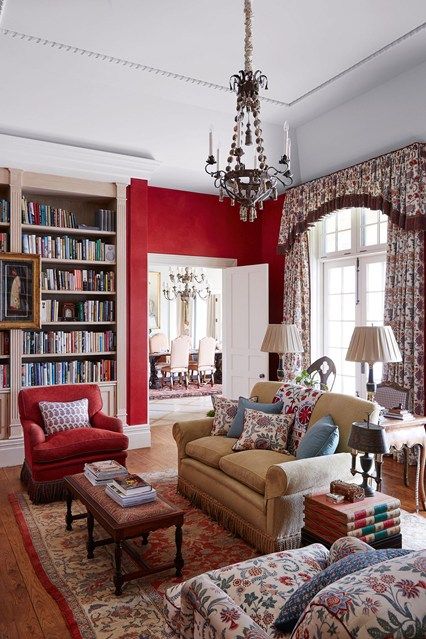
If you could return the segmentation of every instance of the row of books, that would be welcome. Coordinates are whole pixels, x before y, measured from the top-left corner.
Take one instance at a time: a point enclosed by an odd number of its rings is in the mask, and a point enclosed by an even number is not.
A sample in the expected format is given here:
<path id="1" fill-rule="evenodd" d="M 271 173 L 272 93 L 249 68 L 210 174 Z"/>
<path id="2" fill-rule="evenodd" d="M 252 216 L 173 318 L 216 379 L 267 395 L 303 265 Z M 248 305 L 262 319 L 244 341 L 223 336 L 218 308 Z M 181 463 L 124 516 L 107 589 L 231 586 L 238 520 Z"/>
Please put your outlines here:
<path id="1" fill-rule="evenodd" d="M 1 364 L 0 362 L 0 388 L 4 389 L 5 388 L 9 388 L 10 386 L 10 369 L 9 364 Z"/>
<path id="2" fill-rule="evenodd" d="M 112 244 L 107 244 L 101 240 L 77 239 L 73 237 L 65 236 L 51 237 L 53 236 L 39 236 L 31 234 L 22 234 L 22 249 L 24 253 L 37 254 L 43 258 L 54 259 L 65 259 L 91 261 L 104 261 L 115 262 L 115 246 Z"/>
<path id="3" fill-rule="evenodd" d="M 74 213 L 60 208 L 56 208 L 46 204 L 41 204 L 37 202 L 28 201 L 24 196 L 21 203 L 22 217 L 22 223 L 47 226 L 69 228 L 77 228 L 77 221 Z"/>
<path id="4" fill-rule="evenodd" d="M 156 492 L 154 488 L 138 475 L 134 474 L 129 474 L 126 468 L 112 459 L 103 461 L 85 464 L 84 471 L 85 476 L 92 485 L 97 486 L 106 485 L 105 492 L 109 496 L 122 507 L 127 507 L 136 506 L 156 500 Z"/>
<path id="5" fill-rule="evenodd" d="M 64 310 L 64 303 L 61 301 L 48 299 L 41 302 L 40 314 L 42 322 L 55 322 L 65 320 L 83 322 L 111 322 L 115 321 L 115 305 L 113 301 L 107 300 L 90 300 L 80 301 L 73 303 L 73 317 L 67 316 Z"/>
<path id="6" fill-rule="evenodd" d="M 98 271 L 90 269 L 85 269 L 63 270 L 51 268 L 47 268 L 42 271 L 41 276 L 41 284 L 42 290 L 75 291 L 96 291 L 115 292 L 115 275 L 114 271 Z"/>
<path id="7" fill-rule="evenodd" d="M 109 231 L 115 231 L 115 213 L 112 211 L 103 209 L 99 209 L 95 214 L 95 222 L 97 227 L 102 230 Z"/>
<path id="8" fill-rule="evenodd" d="M 103 332 L 91 331 L 23 331 L 23 353 L 27 355 L 34 354 L 45 354 L 94 353 L 110 351 L 115 351 L 116 345 L 116 337 L 115 332 L 108 330 Z"/>
<path id="9" fill-rule="evenodd" d="M 26 387 L 31 386 L 44 386 L 62 384 L 79 383 L 107 382 L 116 380 L 116 361 L 108 359 L 102 359 L 97 361 L 85 360 L 80 361 L 76 360 L 56 362 L 30 362 L 22 365 L 22 386 Z"/>
<path id="10" fill-rule="evenodd" d="M 5 199 L 0 199 L 0 222 L 5 223 L 9 223 L 10 221 L 10 208 L 9 201 Z"/>
<path id="11" fill-rule="evenodd" d="M 9 355 L 10 353 L 10 333 L 7 331 L 0 331 L 0 355 Z"/>
<path id="12" fill-rule="evenodd" d="M 325 495 L 314 495 L 305 497 L 304 506 L 304 528 L 322 539 L 331 543 L 343 536 L 354 536 L 367 543 L 395 535 L 400 534 L 400 500 L 376 492 L 374 496 L 355 503 L 341 502 L 330 507 Z"/>
<path id="13" fill-rule="evenodd" d="M 0 252 L 7 252 L 8 250 L 8 233 L 0 233 Z"/>

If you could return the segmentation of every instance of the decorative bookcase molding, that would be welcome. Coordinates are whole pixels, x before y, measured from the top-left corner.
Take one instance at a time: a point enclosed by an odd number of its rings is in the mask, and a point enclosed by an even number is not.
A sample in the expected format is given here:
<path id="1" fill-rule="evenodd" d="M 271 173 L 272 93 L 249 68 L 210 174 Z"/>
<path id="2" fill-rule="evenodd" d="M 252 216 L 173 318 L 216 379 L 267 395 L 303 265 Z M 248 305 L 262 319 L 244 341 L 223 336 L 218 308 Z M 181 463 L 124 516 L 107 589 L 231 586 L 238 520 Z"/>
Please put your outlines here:
<path id="1" fill-rule="evenodd" d="M 53 290 L 43 286 L 41 296 L 45 308 L 56 308 L 58 316 L 42 316 L 42 325 L 40 331 L 14 329 L 6 332 L 10 353 L 0 353 L 0 365 L 9 364 L 10 388 L 0 388 L 0 467 L 20 463 L 23 456 L 22 430 L 19 418 L 17 399 L 19 391 L 23 385 L 33 386 L 67 379 L 67 383 L 80 380 L 82 375 L 93 375 L 100 388 L 105 412 L 119 417 L 137 444 L 149 445 L 149 428 L 144 425 L 134 431 L 127 427 L 126 312 L 126 182 L 106 182 L 13 169 L 0 169 L 0 198 L 9 201 L 10 223 L 1 223 L 0 232 L 8 233 L 8 247 L 11 252 L 27 252 L 35 246 L 58 250 L 66 247 L 67 252 L 59 259 L 52 259 L 45 255 L 41 259 L 42 281 L 54 283 Z M 85 247 L 84 259 L 68 259 L 71 245 L 75 251 Z M 110 260 L 99 260 L 97 255 L 109 247 Z M 60 216 L 73 215 L 71 229 L 67 225 L 71 222 L 59 222 Z M 66 319 L 65 307 L 80 311 Z M 71 290 L 63 290 L 65 280 L 74 282 Z M 51 226 L 46 221 L 49 215 L 56 216 Z"/>

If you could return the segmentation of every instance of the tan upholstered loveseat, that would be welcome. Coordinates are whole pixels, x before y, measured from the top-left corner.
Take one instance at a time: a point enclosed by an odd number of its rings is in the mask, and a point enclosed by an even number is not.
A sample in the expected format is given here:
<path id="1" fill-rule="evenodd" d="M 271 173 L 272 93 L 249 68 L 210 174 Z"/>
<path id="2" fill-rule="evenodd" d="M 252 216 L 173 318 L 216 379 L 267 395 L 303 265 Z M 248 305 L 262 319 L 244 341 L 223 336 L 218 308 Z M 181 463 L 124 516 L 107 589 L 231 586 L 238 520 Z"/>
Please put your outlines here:
<path id="1" fill-rule="evenodd" d="M 324 393 L 317 401 L 310 420 L 310 426 L 325 415 L 331 415 L 340 430 L 340 440 L 336 453 L 330 456 L 296 460 L 293 456 L 267 450 L 252 450 L 233 452 L 234 438 L 210 435 L 213 418 L 208 418 L 174 423 L 173 435 L 178 447 L 178 490 L 199 507 L 263 552 L 298 547 L 303 519 L 303 495 L 312 492 L 328 491 L 331 479 L 354 480 L 350 472 L 351 459 L 347 443 L 352 422 L 364 419 L 374 411 L 374 404 L 355 397 L 334 393 Z M 258 396 L 258 402 L 270 403 L 280 386 L 280 382 L 258 382 L 252 389 L 251 396 Z"/>

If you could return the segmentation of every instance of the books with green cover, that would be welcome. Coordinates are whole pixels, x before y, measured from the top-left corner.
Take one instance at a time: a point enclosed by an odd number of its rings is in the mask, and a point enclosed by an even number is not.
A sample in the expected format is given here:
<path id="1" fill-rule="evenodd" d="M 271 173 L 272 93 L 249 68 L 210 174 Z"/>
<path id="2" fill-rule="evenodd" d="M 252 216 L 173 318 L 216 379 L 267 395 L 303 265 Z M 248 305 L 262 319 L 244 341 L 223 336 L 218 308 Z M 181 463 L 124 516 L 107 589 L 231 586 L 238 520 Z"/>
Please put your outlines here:
<path id="1" fill-rule="evenodd" d="M 354 520 L 353 522 L 347 522 L 346 526 L 348 531 L 358 529 L 363 527 L 399 517 L 401 512 L 399 508 L 397 509 L 380 513 L 361 519 Z"/>
<path id="2" fill-rule="evenodd" d="M 400 525 L 389 528 L 366 535 L 358 538 L 366 543 L 370 543 L 370 542 L 388 538 L 395 535 L 400 534 Z"/>
<path id="3" fill-rule="evenodd" d="M 360 538 L 366 535 L 370 534 L 396 526 L 400 526 L 400 519 L 399 517 L 393 518 L 357 529 L 347 532 L 347 536 L 352 536 Z"/>
<path id="4" fill-rule="evenodd" d="M 376 515 L 400 508 L 400 501 L 383 493 L 376 492 L 374 496 L 365 498 L 363 501 L 354 503 L 344 502 L 336 504 L 332 504 L 326 500 L 326 495 L 322 494 L 306 496 L 304 504 L 305 513 L 317 513 L 327 519 L 332 518 L 340 520 L 338 521 L 350 522 Z"/>
<path id="5" fill-rule="evenodd" d="M 122 477 L 115 477 L 112 481 L 112 485 L 116 487 L 123 495 L 137 495 L 142 494 L 148 492 L 152 490 L 152 486 L 149 484 L 138 475 L 136 474 L 128 474 Z"/>

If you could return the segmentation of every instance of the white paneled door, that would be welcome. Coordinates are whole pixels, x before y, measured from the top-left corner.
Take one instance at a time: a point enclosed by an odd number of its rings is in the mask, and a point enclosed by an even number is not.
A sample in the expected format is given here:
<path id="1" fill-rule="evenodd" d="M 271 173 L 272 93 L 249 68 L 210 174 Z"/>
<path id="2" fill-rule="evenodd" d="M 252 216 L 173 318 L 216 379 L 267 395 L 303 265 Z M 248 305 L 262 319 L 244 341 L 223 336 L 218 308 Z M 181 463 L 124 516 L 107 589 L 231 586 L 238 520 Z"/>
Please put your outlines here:
<path id="1" fill-rule="evenodd" d="M 268 324 L 268 264 L 246 266 L 223 269 L 223 392 L 226 397 L 235 398 L 240 396 L 248 397 L 252 386 L 260 379 L 268 379 L 268 354 L 260 351 L 261 344 Z"/>

